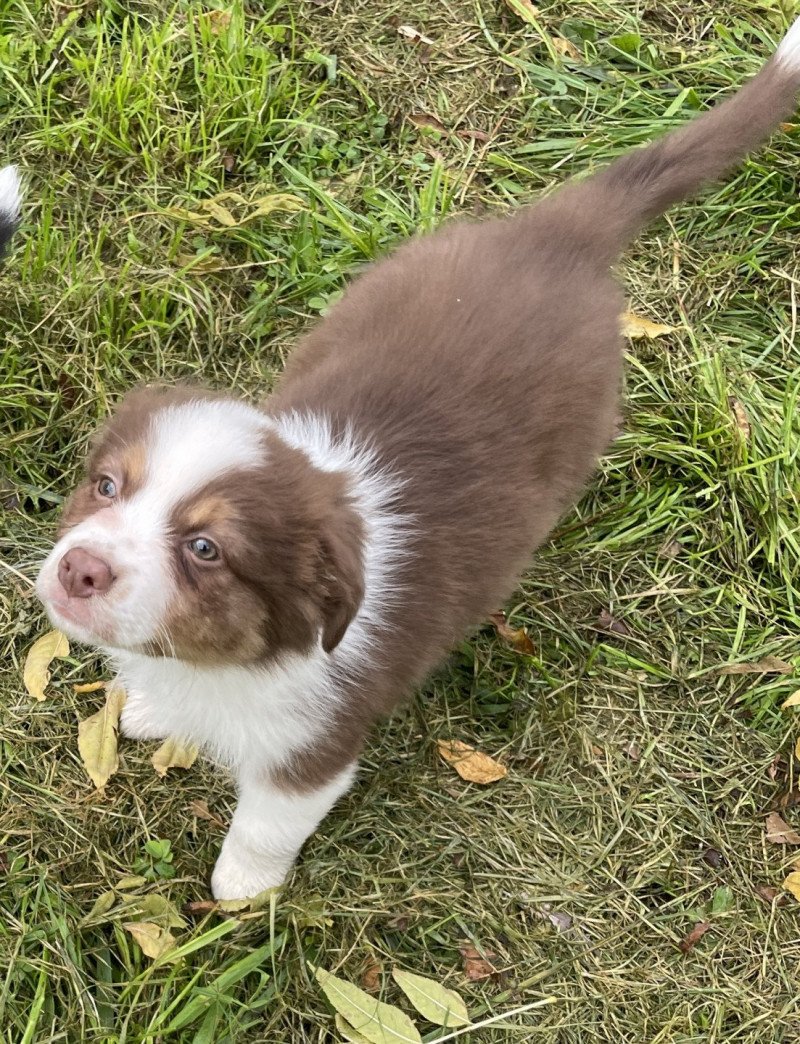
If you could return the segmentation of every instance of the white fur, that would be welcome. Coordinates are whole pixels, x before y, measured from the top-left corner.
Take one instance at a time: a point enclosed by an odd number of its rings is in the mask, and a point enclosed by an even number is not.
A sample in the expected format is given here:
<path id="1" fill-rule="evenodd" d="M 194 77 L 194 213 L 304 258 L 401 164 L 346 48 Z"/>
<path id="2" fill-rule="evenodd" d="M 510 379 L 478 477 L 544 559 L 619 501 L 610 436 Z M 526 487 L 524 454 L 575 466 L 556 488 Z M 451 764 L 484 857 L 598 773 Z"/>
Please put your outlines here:
<path id="1" fill-rule="evenodd" d="M 359 443 L 350 431 L 337 440 L 326 417 L 293 414 L 273 420 L 243 404 L 197 402 L 158 413 L 147 439 L 147 470 L 142 489 L 127 502 L 99 511 L 60 540 L 41 571 L 38 588 L 57 625 L 63 625 L 51 593 L 57 585 L 57 563 L 68 548 L 80 546 L 104 556 L 118 574 L 111 596 L 103 596 L 116 640 L 99 640 L 92 621 L 84 628 L 67 621 L 66 629 L 80 639 L 107 647 L 129 696 L 121 719 L 122 733 L 133 738 L 158 739 L 171 735 L 194 742 L 233 771 L 239 785 L 239 804 L 213 876 L 212 889 L 218 898 L 246 897 L 281 883 L 305 840 L 353 780 L 355 763 L 320 789 L 303 795 L 285 793 L 269 783 L 270 771 L 285 766 L 295 752 L 312 747 L 329 728 L 338 697 L 340 676 L 369 662 L 376 628 L 398 592 L 395 569 L 407 546 L 410 522 L 395 509 L 400 481 L 380 467 L 376 451 Z M 293 654 L 265 667 L 199 667 L 174 659 L 148 657 L 127 649 L 155 635 L 168 607 L 170 594 L 167 520 L 176 502 L 226 470 L 263 464 L 264 448 L 260 436 L 267 427 L 305 454 L 318 469 L 344 472 L 365 532 L 363 601 L 342 642 L 329 657 L 319 643 L 308 656 Z"/>
<path id="2" fill-rule="evenodd" d="M 15 222 L 20 215 L 21 197 L 21 184 L 16 166 L 10 165 L 0 169 L 0 212 L 8 219 Z"/>
<path id="3" fill-rule="evenodd" d="M 800 73 L 800 18 L 797 18 L 784 37 L 777 50 L 776 55 L 777 61 L 790 72 L 794 74 Z"/>
<path id="4" fill-rule="evenodd" d="M 307 794 L 290 794 L 273 787 L 264 776 L 250 771 L 239 776 L 239 802 L 212 876 L 212 892 L 217 899 L 232 899 L 256 895 L 283 882 L 305 841 L 314 831 L 333 805 L 351 786 L 355 773 L 354 763 L 324 786 Z"/>
<path id="5" fill-rule="evenodd" d="M 129 698 L 122 713 L 122 731 L 133 738 L 161 738 L 176 736 L 200 745 L 206 753 L 238 774 L 247 765 L 258 765 L 267 770 L 281 765 L 297 750 L 314 742 L 327 727 L 336 696 L 325 654 L 320 650 L 310 656 L 290 655 L 277 664 L 258 668 L 240 667 L 198 667 L 175 659 L 155 658 L 118 650 L 112 655 Z"/>

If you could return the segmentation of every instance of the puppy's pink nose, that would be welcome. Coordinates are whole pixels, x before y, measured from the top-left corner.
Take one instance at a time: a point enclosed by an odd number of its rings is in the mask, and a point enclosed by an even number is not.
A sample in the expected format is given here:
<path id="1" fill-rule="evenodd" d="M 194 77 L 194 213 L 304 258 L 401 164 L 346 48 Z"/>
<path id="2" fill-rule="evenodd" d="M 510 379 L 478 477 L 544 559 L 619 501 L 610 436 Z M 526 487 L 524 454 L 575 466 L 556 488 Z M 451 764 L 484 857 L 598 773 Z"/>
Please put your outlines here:
<path id="1" fill-rule="evenodd" d="M 87 598 L 97 594 L 104 594 L 111 588 L 114 578 L 111 569 L 107 562 L 80 547 L 73 547 L 59 561 L 58 572 L 59 581 L 69 597 Z"/>

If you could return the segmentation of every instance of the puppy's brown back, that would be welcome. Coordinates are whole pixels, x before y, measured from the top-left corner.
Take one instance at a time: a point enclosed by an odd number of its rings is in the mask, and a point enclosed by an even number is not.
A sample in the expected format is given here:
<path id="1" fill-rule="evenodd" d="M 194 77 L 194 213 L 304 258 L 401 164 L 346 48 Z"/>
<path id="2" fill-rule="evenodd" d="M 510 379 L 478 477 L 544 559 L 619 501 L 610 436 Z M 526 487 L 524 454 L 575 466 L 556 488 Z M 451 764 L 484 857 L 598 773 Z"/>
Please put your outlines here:
<path id="1" fill-rule="evenodd" d="M 352 724 L 390 706 L 410 685 L 420 680 L 464 630 L 495 608 L 509 593 L 529 557 L 585 483 L 611 435 L 616 412 L 622 353 L 617 321 L 623 304 L 608 267 L 643 223 L 727 169 L 769 133 L 792 107 L 800 78 L 800 28 L 796 22 L 774 60 L 732 98 L 679 131 L 626 156 L 590 179 L 575 183 L 512 218 L 452 226 L 409 243 L 359 277 L 324 322 L 302 342 L 269 409 L 273 413 L 295 410 L 327 414 L 341 430 L 350 425 L 404 481 L 400 507 L 415 519 L 409 549 L 398 578 L 403 593 L 385 619 L 375 666 L 361 682 L 348 712 Z"/>

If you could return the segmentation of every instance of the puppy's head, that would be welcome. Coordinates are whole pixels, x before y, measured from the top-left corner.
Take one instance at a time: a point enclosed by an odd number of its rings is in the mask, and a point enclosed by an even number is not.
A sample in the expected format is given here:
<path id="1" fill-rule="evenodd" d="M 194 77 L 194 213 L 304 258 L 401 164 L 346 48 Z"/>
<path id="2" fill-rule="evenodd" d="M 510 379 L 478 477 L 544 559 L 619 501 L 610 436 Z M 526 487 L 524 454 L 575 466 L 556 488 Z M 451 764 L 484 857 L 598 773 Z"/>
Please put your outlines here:
<path id="1" fill-rule="evenodd" d="M 290 651 L 307 652 L 320 643 L 328 653 L 340 642 L 363 597 L 362 526 L 350 503 L 344 475 L 316 469 L 302 452 L 283 443 L 265 414 L 237 400 L 185 389 L 143 390 L 131 394 L 96 438 L 88 461 L 87 475 L 65 506 L 57 543 L 41 569 L 36 589 L 54 625 L 79 641 L 110 649 L 123 649 L 205 665 L 254 664 Z"/>

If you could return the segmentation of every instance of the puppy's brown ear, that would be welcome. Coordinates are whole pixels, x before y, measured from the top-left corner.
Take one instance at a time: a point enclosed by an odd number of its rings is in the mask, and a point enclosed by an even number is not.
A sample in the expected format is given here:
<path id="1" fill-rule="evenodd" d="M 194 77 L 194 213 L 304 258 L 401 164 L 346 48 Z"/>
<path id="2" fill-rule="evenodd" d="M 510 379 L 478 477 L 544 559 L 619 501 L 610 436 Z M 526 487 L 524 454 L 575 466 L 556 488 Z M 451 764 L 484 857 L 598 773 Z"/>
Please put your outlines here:
<path id="1" fill-rule="evenodd" d="M 358 519 L 350 508 L 341 508 L 329 521 L 321 543 L 320 587 L 323 593 L 322 604 L 322 645 L 325 652 L 330 653 L 342 640 L 363 599 L 364 589 L 362 546 L 362 528 Z"/>

